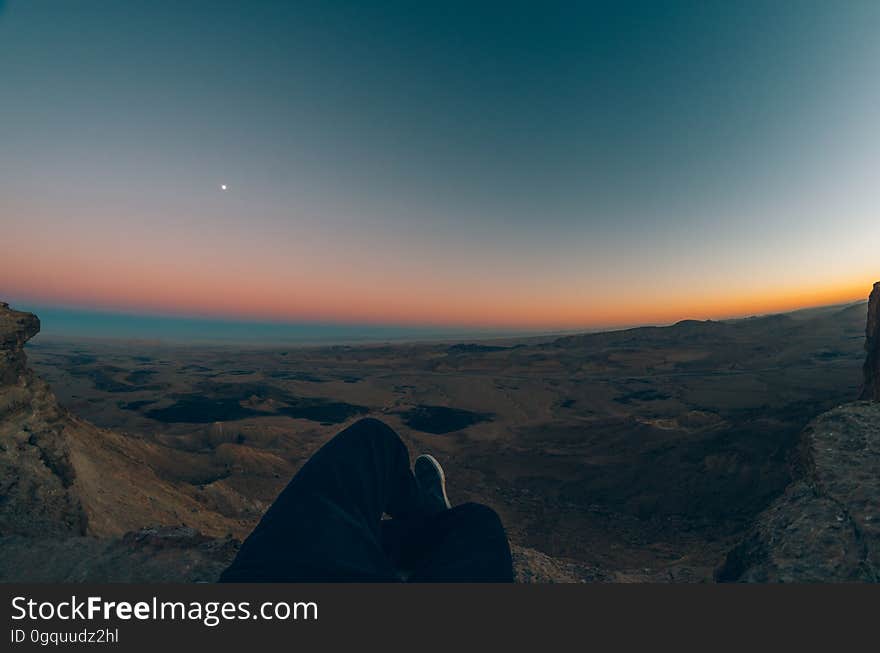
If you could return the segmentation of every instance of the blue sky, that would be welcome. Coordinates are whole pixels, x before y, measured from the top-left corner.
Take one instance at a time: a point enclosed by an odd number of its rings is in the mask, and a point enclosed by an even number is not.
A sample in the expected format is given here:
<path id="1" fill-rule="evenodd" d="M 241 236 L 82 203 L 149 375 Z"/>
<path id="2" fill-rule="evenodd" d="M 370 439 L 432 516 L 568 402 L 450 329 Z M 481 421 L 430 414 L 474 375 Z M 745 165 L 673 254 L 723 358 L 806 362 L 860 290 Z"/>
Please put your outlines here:
<path id="1" fill-rule="evenodd" d="M 14 247 L 0 262 L 0 295 L 24 303 L 242 319 L 525 328 L 572 328 L 742 314 L 862 297 L 875 277 L 880 130 L 877 124 L 880 6 L 872 2 L 591 2 L 493 3 L 227 2 L 9 0 L 0 11 L 0 143 L 0 226 Z"/>

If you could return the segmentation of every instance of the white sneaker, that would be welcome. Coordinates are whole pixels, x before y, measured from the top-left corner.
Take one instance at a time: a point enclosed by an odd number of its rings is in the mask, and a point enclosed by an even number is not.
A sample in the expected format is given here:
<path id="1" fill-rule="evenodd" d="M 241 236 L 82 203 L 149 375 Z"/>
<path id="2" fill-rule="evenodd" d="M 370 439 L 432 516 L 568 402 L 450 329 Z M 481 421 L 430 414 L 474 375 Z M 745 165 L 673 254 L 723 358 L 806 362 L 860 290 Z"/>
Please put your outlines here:
<path id="1" fill-rule="evenodd" d="M 446 493 L 445 475 L 441 465 L 434 457 L 428 454 L 422 454 L 415 460 L 413 469 L 415 477 L 424 498 L 428 511 L 437 512 L 452 508 Z"/>

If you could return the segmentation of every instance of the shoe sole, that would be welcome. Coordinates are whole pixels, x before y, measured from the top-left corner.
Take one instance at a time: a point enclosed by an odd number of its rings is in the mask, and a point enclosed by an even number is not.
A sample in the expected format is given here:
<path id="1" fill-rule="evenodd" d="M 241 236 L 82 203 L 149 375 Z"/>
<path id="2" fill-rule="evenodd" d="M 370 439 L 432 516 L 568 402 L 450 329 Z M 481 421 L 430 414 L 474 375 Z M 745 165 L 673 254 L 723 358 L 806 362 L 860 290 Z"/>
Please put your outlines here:
<path id="1" fill-rule="evenodd" d="M 425 459 L 434 467 L 440 478 L 440 484 L 442 497 L 447 509 L 451 508 L 451 504 L 448 498 L 446 490 L 446 484 L 445 473 L 439 462 L 431 454 L 420 454 L 417 458 L 414 464 L 417 463 L 419 459 Z"/>

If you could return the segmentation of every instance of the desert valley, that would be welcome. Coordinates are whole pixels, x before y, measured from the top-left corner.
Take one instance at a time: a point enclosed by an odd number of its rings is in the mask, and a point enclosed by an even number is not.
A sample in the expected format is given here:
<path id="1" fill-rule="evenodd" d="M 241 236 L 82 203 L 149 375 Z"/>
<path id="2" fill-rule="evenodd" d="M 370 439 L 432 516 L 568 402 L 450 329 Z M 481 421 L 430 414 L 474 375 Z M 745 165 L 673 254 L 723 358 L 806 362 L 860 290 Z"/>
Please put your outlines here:
<path id="1" fill-rule="evenodd" d="M 670 325 L 545 339 L 311 347 L 187 346 L 158 342 L 36 338 L 26 348 L 28 363 L 37 374 L 25 373 L 19 348 L 37 327 L 6 308 L 7 349 L 6 400 L 0 412 L 5 461 L 3 538 L 5 578 L 28 577 L 20 563 L 32 554 L 34 530 L 50 535 L 37 517 L 17 518 L 41 492 L 68 497 L 52 519 L 64 519 L 65 546 L 37 549 L 54 561 L 39 574 L 60 579 L 166 579 L 170 573 L 210 581 L 302 462 L 337 431 L 362 416 L 377 416 L 399 431 L 414 453 L 428 451 L 445 463 L 452 502 L 481 501 L 498 510 L 514 543 L 520 580 L 700 582 L 731 574 L 729 557 L 754 531 L 759 515 L 781 497 L 799 472 L 796 461 L 806 425 L 822 413 L 857 398 L 862 384 L 866 305 L 861 303 L 730 321 L 685 321 Z M 37 463 L 11 451 L 18 440 L 38 449 Z M 57 489 L 48 491 L 40 475 L 62 477 Z M 156 528 L 192 527 L 170 535 Z M 84 555 L 107 563 L 83 564 Z"/>

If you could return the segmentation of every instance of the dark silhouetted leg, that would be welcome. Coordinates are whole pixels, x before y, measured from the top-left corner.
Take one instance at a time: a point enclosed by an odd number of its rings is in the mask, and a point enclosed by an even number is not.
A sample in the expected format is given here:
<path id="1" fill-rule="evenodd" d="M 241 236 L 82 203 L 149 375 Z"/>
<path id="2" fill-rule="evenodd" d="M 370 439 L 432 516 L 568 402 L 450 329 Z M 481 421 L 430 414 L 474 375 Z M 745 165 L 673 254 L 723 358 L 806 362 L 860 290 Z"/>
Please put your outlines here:
<path id="1" fill-rule="evenodd" d="M 262 582 L 399 581 L 506 582 L 512 580 L 511 556 L 506 536 L 497 514 L 489 508 L 473 503 L 438 512 L 427 509 L 430 503 L 423 501 L 410 467 L 408 449 L 393 430 L 376 419 L 364 419 L 345 429 L 315 453 L 289 483 L 242 546 L 233 564 L 221 575 L 221 582 Z M 393 517 L 383 521 L 383 513 Z"/>
<path id="2" fill-rule="evenodd" d="M 364 419 L 347 428 L 322 447 L 300 470 L 279 496 L 244 543 L 237 557 L 220 579 L 225 582 L 388 581 L 399 580 L 395 567 L 383 549 L 380 523 L 383 512 L 398 518 L 414 518 L 420 513 L 418 489 L 411 471 L 408 452 L 405 445 L 391 428 L 376 419 Z"/>
<path id="3" fill-rule="evenodd" d="M 383 522 L 385 542 L 398 567 L 403 570 L 408 582 L 513 582 L 512 560 L 508 540 L 500 519 L 495 511 L 482 504 L 466 503 L 447 510 L 418 518 L 402 520 L 396 519 Z"/>

